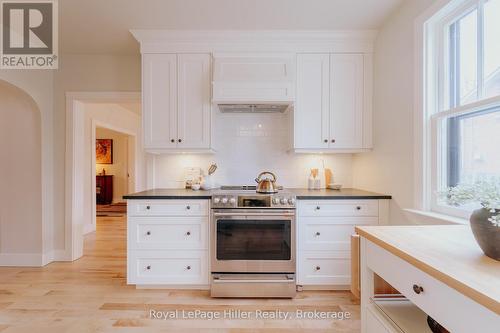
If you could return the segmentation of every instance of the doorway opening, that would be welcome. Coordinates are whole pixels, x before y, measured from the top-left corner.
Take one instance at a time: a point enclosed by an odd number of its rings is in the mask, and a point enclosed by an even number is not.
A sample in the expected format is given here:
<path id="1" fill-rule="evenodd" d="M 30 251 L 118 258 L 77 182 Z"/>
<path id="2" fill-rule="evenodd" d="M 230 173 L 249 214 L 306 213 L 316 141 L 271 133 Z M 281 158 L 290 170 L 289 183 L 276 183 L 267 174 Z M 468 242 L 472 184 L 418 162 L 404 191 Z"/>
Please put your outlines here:
<path id="1" fill-rule="evenodd" d="M 103 127 L 96 127 L 94 132 L 95 138 L 95 160 L 96 178 L 95 182 L 96 204 L 96 217 L 122 217 L 126 215 L 126 203 L 123 199 L 124 195 L 135 190 L 134 164 L 135 156 L 134 146 L 135 137 L 130 135 Z"/>

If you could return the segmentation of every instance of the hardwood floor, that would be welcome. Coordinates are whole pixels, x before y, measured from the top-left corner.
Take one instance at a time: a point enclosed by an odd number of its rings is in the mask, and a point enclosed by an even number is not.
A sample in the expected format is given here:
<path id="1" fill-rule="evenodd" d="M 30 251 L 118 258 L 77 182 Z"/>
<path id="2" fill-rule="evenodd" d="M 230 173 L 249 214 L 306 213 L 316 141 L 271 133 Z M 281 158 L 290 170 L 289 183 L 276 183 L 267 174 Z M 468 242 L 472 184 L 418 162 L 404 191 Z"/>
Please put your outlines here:
<path id="1" fill-rule="evenodd" d="M 86 236 L 84 256 L 75 262 L 67 263 L 52 263 L 42 268 L 0 268 L 0 332 L 56 333 L 61 332 L 227 332 L 235 333 L 274 332 L 280 333 L 291 332 L 360 332 L 359 303 L 347 292 L 301 292 L 294 300 L 250 299 L 211 299 L 206 291 L 137 289 L 126 285 L 126 230 L 125 217 L 100 217 L 98 221 L 97 232 Z M 253 319 L 171 319 L 163 320 L 150 318 L 150 310 L 168 312 L 178 310 L 180 316 L 182 310 L 189 311 L 197 310 L 223 314 L 223 310 L 248 311 Z M 257 310 L 268 311 L 279 310 L 293 314 L 298 310 L 310 311 L 349 312 L 352 318 L 343 320 L 325 319 L 254 319 Z"/>

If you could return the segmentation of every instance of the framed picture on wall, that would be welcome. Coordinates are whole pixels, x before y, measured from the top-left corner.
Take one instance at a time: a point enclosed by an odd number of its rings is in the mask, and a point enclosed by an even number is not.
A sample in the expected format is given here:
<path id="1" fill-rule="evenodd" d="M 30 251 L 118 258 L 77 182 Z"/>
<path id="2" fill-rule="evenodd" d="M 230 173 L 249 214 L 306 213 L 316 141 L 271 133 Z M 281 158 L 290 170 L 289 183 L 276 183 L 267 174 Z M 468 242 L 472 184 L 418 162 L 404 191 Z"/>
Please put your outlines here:
<path id="1" fill-rule="evenodd" d="M 113 140 L 111 139 L 96 139 L 96 163 L 101 164 L 113 164 Z"/>

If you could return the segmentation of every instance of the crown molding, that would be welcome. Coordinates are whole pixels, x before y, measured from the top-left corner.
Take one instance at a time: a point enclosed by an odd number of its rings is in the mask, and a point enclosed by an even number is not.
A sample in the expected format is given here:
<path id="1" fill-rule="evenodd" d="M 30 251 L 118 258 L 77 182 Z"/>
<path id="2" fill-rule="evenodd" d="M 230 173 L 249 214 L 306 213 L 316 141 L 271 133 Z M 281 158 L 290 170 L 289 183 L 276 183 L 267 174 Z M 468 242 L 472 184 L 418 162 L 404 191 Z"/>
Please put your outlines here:
<path id="1" fill-rule="evenodd" d="M 328 52 L 345 53 L 350 52 L 373 53 L 373 44 L 377 34 L 376 30 L 341 30 L 337 31 L 315 30 L 300 31 L 284 30 L 211 30 L 202 31 L 192 30 L 151 30 L 134 29 L 129 30 L 141 46 L 141 53 L 196 52 L 316 52 Z"/>

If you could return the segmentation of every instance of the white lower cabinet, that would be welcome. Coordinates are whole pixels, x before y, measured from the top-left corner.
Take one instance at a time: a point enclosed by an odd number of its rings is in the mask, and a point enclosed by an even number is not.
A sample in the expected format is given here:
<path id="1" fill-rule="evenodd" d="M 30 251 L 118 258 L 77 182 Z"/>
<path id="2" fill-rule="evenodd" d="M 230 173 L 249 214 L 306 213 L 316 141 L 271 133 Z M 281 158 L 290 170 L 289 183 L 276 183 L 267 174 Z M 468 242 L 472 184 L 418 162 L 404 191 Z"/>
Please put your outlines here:
<path id="1" fill-rule="evenodd" d="M 385 219 L 379 215 L 386 213 L 386 209 L 378 209 L 382 202 L 382 208 L 387 200 L 299 200 L 297 211 L 297 248 L 298 252 L 297 259 L 297 282 L 300 286 L 322 289 L 348 289 L 351 282 L 351 257 L 350 238 L 355 232 L 355 226 L 362 225 L 376 225 Z"/>
<path id="2" fill-rule="evenodd" d="M 188 285 L 209 285 L 208 271 L 209 255 L 208 251 L 209 205 L 208 200 L 128 200 L 127 236 L 127 280 L 128 284 L 145 285 L 179 285 L 180 287 Z"/>

